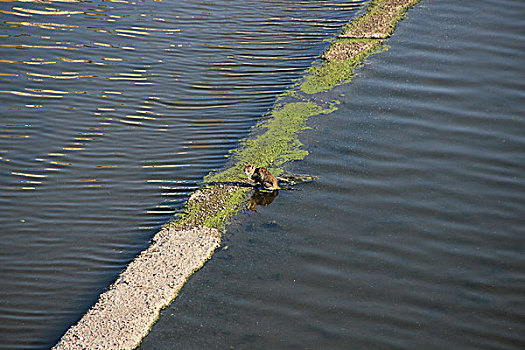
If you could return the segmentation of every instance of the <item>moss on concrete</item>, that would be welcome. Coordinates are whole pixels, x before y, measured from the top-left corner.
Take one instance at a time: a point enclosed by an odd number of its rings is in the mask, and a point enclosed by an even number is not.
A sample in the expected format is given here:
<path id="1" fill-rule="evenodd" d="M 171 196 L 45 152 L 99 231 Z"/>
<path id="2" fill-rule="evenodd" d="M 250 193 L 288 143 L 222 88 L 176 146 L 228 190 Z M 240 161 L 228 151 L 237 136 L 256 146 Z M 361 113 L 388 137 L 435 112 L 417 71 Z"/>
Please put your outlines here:
<path id="1" fill-rule="evenodd" d="M 305 129 L 308 118 L 316 115 L 330 113 L 336 108 L 334 103 L 325 108 L 313 102 L 290 102 L 282 105 L 278 108 L 273 110 L 269 118 L 254 126 L 254 137 L 241 141 L 241 147 L 233 152 L 231 156 L 235 163 L 230 167 L 218 172 L 210 174 L 205 178 L 205 182 L 215 182 L 238 181 L 244 179 L 243 164 L 249 163 L 270 168 L 276 176 L 283 172 L 279 167 L 288 161 L 304 159 L 308 152 L 301 148 L 301 143 L 298 138 L 298 133 Z"/>
<path id="2" fill-rule="evenodd" d="M 353 77 L 355 69 L 362 63 L 365 58 L 374 53 L 379 51 L 384 41 L 372 40 L 358 41 L 338 40 L 331 44 L 330 48 L 323 56 L 323 61 L 321 65 L 313 68 L 305 78 L 300 86 L 300 90 L 307 94 L 313 94 L 331 89 L 338 85 L 349 82 Z"/>
<path id="3" fill-rule="evenodd" d="M 160 310 L 173 300 L 188 277 L 203 265 L 220 243 L 221 235 L 229 219 L 239 212 L 251 187 L 245 183 L 242 165 L 246 162 L 270 168 L 276 176 L 283 172 L 281 166 L 288 161 L 302 159 L 309 153 L 303 149 L 298 134 L 307 127 L 306 122 L 312 116 L 329 113 L 337 109 L 337 101 L 326 103 L 315 102 L 311 94 L 327 90 L 350 80 L 356 67 L 360 65 L 367 56 L 381 49 L 385 39 L 390 36 L 398 21 L 403 18 L 405 11 L 420 0 L 373 0 L 366 12 L 351 23 L 323 56 L 322 64 L 312 68 L 302 82 L 293 90 L 285 93 L 279 98 L 272 112 L 260 123 L 254 127 L 253 136 L 242 141 L 240 148 L 231 153 L 231 163 L 223 170 L 211 173 L 206 177 L 204 186 L 191 195 L 183 210 L 176 218 L 153 237 L 152 245 L 135 259 L 78 323 L 68 331 L 54 349 L 131 349 L 136 347 L 158 317 Z"/>
<path id="4" fill-rule="evenodd" d="M 309 117 L 332 112 L 336 107 L 332 104 L 325 108 L 312 102 L 294 102 L 283 104 L 269 115 L 267 119 L 258 124 L 254 128 L 254 132 L 260 131 L 258 135 L 242 141 L 242 146 L 232 153 L 233 165 L 215 173 L 210 173 L 205 179 L 206 185 L 194 193 L 189 199 L 179 217 L 170 224 L 169 226 L 186 228 L 202 226 L 224 230 L 228 220 L 240 211 L 248 193 L 252 188 L 248 183 L 243 169 L 245 163 L 251 163 L 270 168 L 275 175 L 279 175 L 284 171 L 278 167 L 289 161 L 303 159 L 309 153 L 301 147 L 301 143 L 298 138 L 298 133 L 306 128 L 306 122 Z"/>
<path id="5" fill-rule="evenodd" d="M 247 182 L 243 170 L 245 162 L 267 167 L 277 176 L 283 173 L 281 166 L 289 161 L 304 159 L 308 153 L 302 146 L 298 134 L 305 129 L 308 118 L 318 115 L 330 113 L 337 109 L 337 101 L 333 101 L 326 106 L 322 106 L 310 99 L 308 95 L 327 90 L 349 81 L 352 77 L 356 68 L 362 63 L 365 58 L 384 49 L 384 39 L 391 35 L 398 21 L 402 19 L 406 10 L 420 0 L 373 0 L 365 13 L 354 20 L 345 28 L 342 35 L 332 43 L 330 47 L 323 55 L 323 61 L 321 65 L 312 68 L 297 88 L 286 92 L 278 99 L 272 112 L 253 128 L 253 136 L 241 141 L 241 146 L 230 154 L 232 160 L 226 168 L 209 174 L 205 179 L 206 186 L 196 191 L 190 198 L 181 214 L 170 226 L 190 227 L 198 225 L 224 230 L 228 220 L 242 209 L 242 205 L 251 187 L 240 187 L 238 183 Z"/>
<path id="6" fill-rule="evenodd" d="M 355 70 L 363 61 L 368 56 L 384 50 L 384 40 L 391 36 L 398 22 L 403 19 L 406 11 L 420 0 L 373 0 L 365 13 L 355 19 L 346 27 L 341 35 L 334 41 L 323 55 L 323 59 L 320 65 L 313 67 L 298 88 L 306 94 L 313 94 L 331 89 L 336 86 L 348 82 L 352 79 Z"/>
<path id="7" fill-rule="evenodd" d="M 217 185 L 203 187 L 194 192 L 187 202 L 183 212 L 177 219 L 170 223 L 171 227 L 186 229 L 199 226 L 214 228 L 224 231 L 226 225 L 229 219 L 241 210 L 247 194 L 252 187 L 243 187 L 236 185 L 217 184 Z"/>

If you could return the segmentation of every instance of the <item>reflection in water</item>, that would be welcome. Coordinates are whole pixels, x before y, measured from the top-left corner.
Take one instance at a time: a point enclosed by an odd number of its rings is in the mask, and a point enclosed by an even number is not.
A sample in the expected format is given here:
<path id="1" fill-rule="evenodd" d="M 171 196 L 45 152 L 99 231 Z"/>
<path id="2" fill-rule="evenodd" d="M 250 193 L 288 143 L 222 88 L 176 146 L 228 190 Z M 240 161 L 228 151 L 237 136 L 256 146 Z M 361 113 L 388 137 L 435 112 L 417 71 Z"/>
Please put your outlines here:
<path id="1" fill-rule="evenodd" d="M 174 344 L 183 349 L 501 349 L 525 349 L 524 295 L 525 287 L 524 225 L 525 211 L 525 81 L 524 0 L 452 1 L 423 1 L 408 13 L 409 20 L 402 22 L 389 42 L 389 51 L 370 57 L 351 83 L 321 95 L 342 100 L 338 111 L 322 118 L 312 118 L 303 137 L 311 154 L 303 161 L 287 166 L 287 171 L 306 171 L 320 176 L 319 180 L 303 186 L 299 192 L 280 191 L 279 199 L 257 214 L 247 211 L 233 220 L 224 239 L 225 246 L 184 286 L 184 295 L 164 310 L 140 349 L 170 350 Z"/>
<path id="2" fill-rule="evenodd" d="M 279 193 L 279 190 L 271 190 L 273 191 L 255 189 L 251 197 L 246 204 L 247 209 L 257 212 L 258 205 L 267 206 L 272 203 Z"/>
<path id="3" fill-rule="evenodd" d="M 277 94 L 287 89 L 322 52 L 327 43 L 322 41 L 336 34 L 361 4 L 338 0 L 298 2 L 281 0 L 201 1 L 172 0 L 141 2 L 118 0 L 62 1 L 0 1 L 0 173 L 0 225 L 3 234 L 0 255 L 2 294 L 0 301 L 0 348 L 48 348 L 94 301 L 98 294 L 147 243 L 153 232 L 170 218 L 207 173 L 224 165 L 228 153 L 272 105 Z"/>

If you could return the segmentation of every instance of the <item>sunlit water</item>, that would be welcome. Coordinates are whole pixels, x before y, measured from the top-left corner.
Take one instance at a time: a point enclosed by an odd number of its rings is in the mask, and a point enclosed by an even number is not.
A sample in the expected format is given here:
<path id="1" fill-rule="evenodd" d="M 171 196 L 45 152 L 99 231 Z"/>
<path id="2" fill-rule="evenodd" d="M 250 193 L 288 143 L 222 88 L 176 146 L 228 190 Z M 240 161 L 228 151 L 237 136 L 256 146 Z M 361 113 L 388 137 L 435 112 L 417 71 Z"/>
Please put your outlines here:
<path id="1" fill-rule="evenodd" d="M 2 231 L 0 261 L 0 348 L 47 348 L 94 303 L 98 295 L 139 251 L 146 247 L 152 234 L 169 219 L 208 172 L 224 165 L 227 154 L 272 105 L 277 95 L 289 88 L 320 55 L 327 43 L 355 13 L 361 3 L 333 0 L 315 1 L 98 1 L 0 2 L 0 226 Z"/>
<path id="2" fill-rule="evenodd" d="M 389 42 L 390 50 L 369 58 L 350 85 L 343 86 L 321 97 L 343 101 L 338 112 L 311 120 L 312 129 L 301 137 L 311 153 L 306 160 L 288 166 L 289 173 L 307 173 L 320 176 L 317 181 L 299 186 L 302 191 L 281 191 L 273 203 L 254 212 L 245 212 L 229 227 L 223 247 L 184 287 L 182 293 L 163 314 L 140 349 L 500 349 L 525 349 L 525 114 L 525 2 L 517 0 L 497 1 L 423 1 L 410 11 Z"/>

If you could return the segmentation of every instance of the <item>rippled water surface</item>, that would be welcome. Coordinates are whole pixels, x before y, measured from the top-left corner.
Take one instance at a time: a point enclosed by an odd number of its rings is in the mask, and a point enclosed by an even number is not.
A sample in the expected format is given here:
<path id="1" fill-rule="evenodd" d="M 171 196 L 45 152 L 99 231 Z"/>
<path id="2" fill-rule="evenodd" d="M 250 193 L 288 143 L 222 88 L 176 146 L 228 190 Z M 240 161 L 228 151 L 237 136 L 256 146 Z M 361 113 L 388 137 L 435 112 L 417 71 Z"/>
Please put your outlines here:
<path id="1" fill-rule="evenodd" d="M 311 153 L 306 160 L 287 167 L 290 173 L 307 173 L 320 176 L 318 181 L 298 186 L 302 191 L 281 191 L 272 204 L 255 212 L 245 212 L 229 227 L 222 250 L 184 286 L 181 296 L 167 309 L 144 342 L 141 349 L 227 349 L 525 349 L 525 121 L 523 112 L 525 108 L 525 3 L 521 1 L 423 1 L 410 11 L 389 42 L 390 51 L 370 57 L 352 82 L 321 97 L 343 101 L 338 112 L 311 120 L 312 129 L 302 136 Z"/>
<path id="2" fill-rule="evenodd" d="M 0 2 L 0 225 L 2 229 L 0 309 L 0 348 L 47 348 L 94 303 L 99 293 L 148 242 L 155 230 L 167 221 L 208 172 L 223 165 L 227 154 L 272 105 L 276 96 L 295 82 L 327 46 L 325 39 L 333 37 L 360 6 L 359 1 L 176 1 L 4 1 Z"/>

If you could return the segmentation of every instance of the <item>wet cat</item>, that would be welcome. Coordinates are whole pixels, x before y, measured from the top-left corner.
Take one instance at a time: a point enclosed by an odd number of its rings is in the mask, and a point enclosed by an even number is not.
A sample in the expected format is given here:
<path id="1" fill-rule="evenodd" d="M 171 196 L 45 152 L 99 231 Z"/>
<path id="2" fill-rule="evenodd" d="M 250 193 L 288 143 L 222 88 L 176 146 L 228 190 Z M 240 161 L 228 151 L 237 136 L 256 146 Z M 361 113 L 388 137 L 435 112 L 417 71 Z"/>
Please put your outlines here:
<path id="1" fill-rule="evenodd" d="M 251 164 L 246 164 L 244 170 L 245 174 L 252 180 L 257 184 L 261 186 L 265 189 L 272 190 L 281 189 L 278 185 L 278 181 L 266 168 L 262 167 L 257 168 Z"/>

